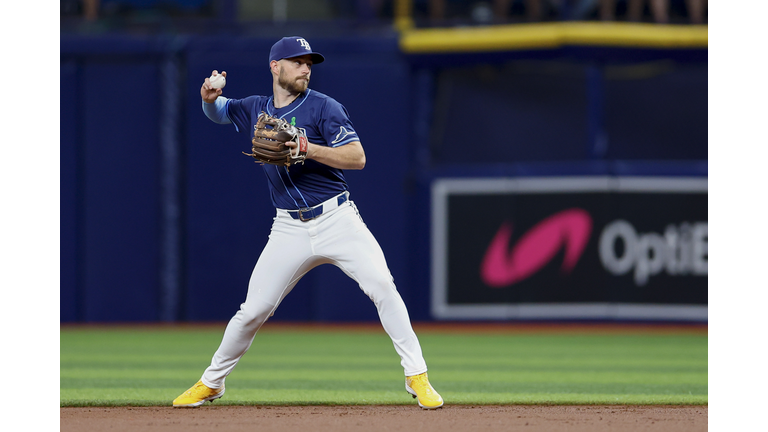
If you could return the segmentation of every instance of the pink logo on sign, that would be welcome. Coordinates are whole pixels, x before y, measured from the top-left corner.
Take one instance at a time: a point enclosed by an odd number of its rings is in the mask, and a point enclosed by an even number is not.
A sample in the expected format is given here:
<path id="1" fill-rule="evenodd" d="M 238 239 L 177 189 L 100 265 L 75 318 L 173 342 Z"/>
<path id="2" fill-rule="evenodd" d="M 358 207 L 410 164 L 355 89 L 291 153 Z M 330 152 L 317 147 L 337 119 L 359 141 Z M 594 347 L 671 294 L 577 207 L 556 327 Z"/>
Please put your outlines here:
<path id="1" fill-rule="evenodd" d="M 565 248 L 565 255 L 561 270 L 565 273 L 570 273 L 577 263 L 584 250 L 592 230 L 592 219 L 584 209 L 572 208 L 557 213 L 540 222 L 523 235 L 510 252 L 509 243 L 512 233 L 511 223 L 505 222 L 497 232 L 487 250 L 480 269 L 481 278 L 489 287 L 500 288 L 517 283 L 533 275 L 550 262 L 561 248 Z"/>

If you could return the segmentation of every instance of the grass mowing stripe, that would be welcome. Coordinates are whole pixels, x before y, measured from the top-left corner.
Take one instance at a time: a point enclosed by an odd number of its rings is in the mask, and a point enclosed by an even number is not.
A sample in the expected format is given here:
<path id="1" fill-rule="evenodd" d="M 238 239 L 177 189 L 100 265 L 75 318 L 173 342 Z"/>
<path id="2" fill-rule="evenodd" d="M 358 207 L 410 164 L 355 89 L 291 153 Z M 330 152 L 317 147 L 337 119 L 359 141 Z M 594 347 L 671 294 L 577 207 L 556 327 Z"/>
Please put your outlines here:
<path id="1" fill-rule="evenodd" d="M 642 372 L 635 373 L 621 372 L 600 372 L 524 371 L 512 371 L 498 372 L 476 371 L 472 373 L 439 370 L 432 373 L 433 379 L 448 380 L 457 382 L 488 383 L 506 382 L 515 384 L 532 382 L 618 384 L 662 384 L 666 383 L 687 384 L 707 384 L 707 373 L 664 373 Z M 388 381 L 401 378 L 403 374 L 396 370 L 386 371 L 370 368 L 366 370 L 337 370 L 327 371 L 310 369 L 278 370 L 266 368 L 238 370 L 237 379 L 260 380 L 289 380 L 298 379 L 312 381 L 340 380 L 345 381 Z M 62 384 L 76 385 L 79 380 L 91 379 L 112 380 L 116 379 L 133 380 L 147 380 L 158 379 L 160 370 L 132 369 L 81 369 L 71 368 L 61 372 Z M 162 373 L 162 379 L 189 379 L 190 374 L 200 371 L 189 369 L 182 370 L 164 369 Z"/>
<path id="2" fill-rule="evenodd" d="M 576 334 L 446 334 L 425 332 L 419 336 L 429 365 L 431 381 L 449 403 L 485 404 L 504 403 L 548 403 L 707 404 L 707 337 L 695 334 L 630 334 L 626 335 Z M 402 370 L 389 338 L 382 332 L 265 331 L 260 332 L 253 346 L 227 381 L 227 393 L 222 404 L 308 404 L 413 403 L 402 388 Z M 179 330 L 63 329 L 61 333 L 60 396 L 61 406 L 130 405 L 165 405 L 199 378 L 221 339 L 221 331 Z"/>
<path id="3" fill-rule="evenodd" d="M 614 383 L 606 384 L 584 383 L 577 384 L 544 382 L 532 383 L 486 383 L 479 392 L 476 385 L 464 382 L 440 381 L 440 392 L 461 392 L 482 394 L 487 393 L 528 394 L 536 393 L 621 394 L 625 395 L 640 394 L 685 394 L 701 396 L 707 394 L 707 387 L 703 385 L 680 384 L 676 385 L 658 384 L 627 385 Z M 282 379 L 278 380 L 240 380 L 235 384 L 230 384 L 229 388 L 253 390 L 295 390 L 299 393 L 312 390 L 345 391 L 351 388 L 356 390 L 383 391 L 396 389 L 399 385 L 387 385 L 397 381 L 391 380 L 386 383 L 373 381 L 343 380 L 317 380 Z M 138 389 L 157 388 L 158 386 L 183 388 L 178 382 L 171 380 L 138 380 L 117 379 L 113 380 L 84 380 L 77 384 L 97 393 L 105 393 L 114 388 L 127 388 Z"/>

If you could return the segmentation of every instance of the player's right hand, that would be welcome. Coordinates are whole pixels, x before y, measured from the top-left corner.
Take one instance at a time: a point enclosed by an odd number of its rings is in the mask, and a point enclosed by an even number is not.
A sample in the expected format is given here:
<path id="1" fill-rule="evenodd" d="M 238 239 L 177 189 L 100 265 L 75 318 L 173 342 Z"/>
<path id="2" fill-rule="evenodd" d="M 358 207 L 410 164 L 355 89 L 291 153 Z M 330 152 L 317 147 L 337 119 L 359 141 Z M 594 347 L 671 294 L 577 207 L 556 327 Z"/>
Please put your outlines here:
<path id="1" fill-rule="evenodd" d="M 201 88 L 201 96 L 204 101 L 208 103 L 214 103 L 218 96 L 222 94 L 222 89 L 216 89 L 212 87 L 208 76 L 204 81 L 204 82 Z M 211 76 L 219 75 L 217 70 L 213 70 Z M 227 74 L 225 70 L 220 74 L 226 78 Z"/>

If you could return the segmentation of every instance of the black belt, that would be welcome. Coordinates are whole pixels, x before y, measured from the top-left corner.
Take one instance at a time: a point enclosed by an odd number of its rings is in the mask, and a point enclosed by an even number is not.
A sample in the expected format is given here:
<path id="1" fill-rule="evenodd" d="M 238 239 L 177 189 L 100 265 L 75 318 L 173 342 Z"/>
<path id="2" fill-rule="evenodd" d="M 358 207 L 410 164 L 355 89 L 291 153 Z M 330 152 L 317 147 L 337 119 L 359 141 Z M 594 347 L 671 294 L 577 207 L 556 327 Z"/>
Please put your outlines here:
<path id="1" fill-rule="evenodd" d="M 294 219 L 303 221 L 307 221 L 316 218 L 325 212 L 327 212 L 340 206 L 347 201 L 349 193 L 345 192 L 316 206 L 308 208 L 304 208 L 299 210 L 287 210 L 288 214 Z"/>

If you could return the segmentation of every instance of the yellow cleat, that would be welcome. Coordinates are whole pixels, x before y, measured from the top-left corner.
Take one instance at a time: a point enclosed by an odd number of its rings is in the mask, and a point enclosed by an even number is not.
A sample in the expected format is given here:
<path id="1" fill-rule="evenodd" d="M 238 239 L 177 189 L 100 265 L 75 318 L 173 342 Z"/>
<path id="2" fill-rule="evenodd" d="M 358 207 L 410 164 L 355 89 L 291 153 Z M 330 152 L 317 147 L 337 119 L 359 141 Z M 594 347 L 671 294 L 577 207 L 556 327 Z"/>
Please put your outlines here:
<path id="1" fill-rule="evenodd" d="M 222 397 L 225 391 L 224 386 L 220 389 L 212 389 L 208 387 L 199 380 L 197 383 L 178 397 L 173 402 L 173 407 L 197 407 L 208 401 L 212 401 Z"/>
<path id="2" fill-rule="evenodd" d="M 435 409 L 443 406 L 444 402 L 442 398 L 429 383 L 427 372 L 418 375 L 406 377 L 405 385 L 406 391 L 418 399 L 419 406 L 425 409 Z"/>

